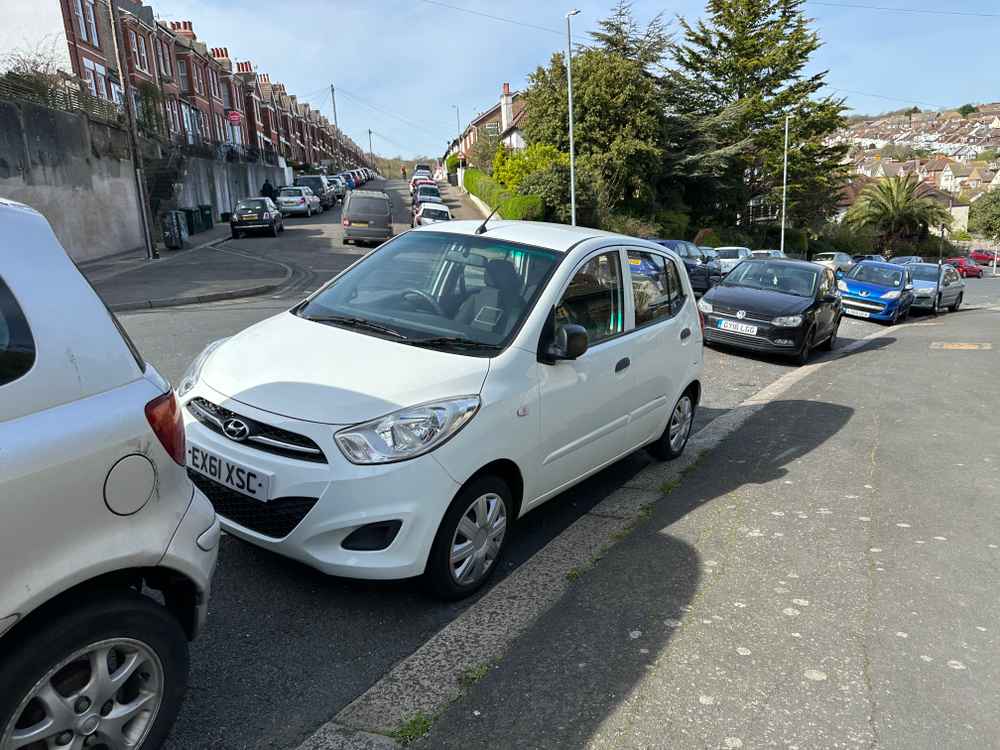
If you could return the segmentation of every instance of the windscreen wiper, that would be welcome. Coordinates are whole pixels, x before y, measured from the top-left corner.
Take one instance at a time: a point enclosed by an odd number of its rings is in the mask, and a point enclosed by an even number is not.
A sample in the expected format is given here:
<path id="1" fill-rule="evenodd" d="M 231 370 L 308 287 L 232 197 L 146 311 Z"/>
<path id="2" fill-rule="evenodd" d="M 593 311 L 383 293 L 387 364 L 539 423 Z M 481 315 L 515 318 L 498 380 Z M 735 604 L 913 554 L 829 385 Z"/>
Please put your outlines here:
<path id="1" fill-rule="evenodd" d="M 405 335 L 396 330 L 378 323 L 361 318 L 345 316 L 309 316 L 304 319 L 322 323 L 327 323 L 349 327 L 369 330 L 390 335 L 403 340 L 408 339 Z"/>
<path id="2" fill-rule="evenodd" d="M 489 351 L 498 351 L 502 349 L 500 346 L 483 342 L 479 342 L 468 338 L 452 336 L 442 336 L 411 340 L 408 343 L 415 346 L 423 346 L 432 348 L 445 347 L 474 350 Z"/>

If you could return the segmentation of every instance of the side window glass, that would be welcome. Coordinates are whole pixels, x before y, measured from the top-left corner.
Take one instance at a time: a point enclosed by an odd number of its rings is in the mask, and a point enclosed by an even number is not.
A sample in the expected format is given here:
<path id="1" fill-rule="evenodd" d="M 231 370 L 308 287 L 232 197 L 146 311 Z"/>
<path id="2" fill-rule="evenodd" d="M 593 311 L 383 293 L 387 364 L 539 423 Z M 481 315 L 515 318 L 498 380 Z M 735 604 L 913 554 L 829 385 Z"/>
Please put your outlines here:
<path id="1" fill-rule="evenodd" d="M 591 258 L 577 271 L 556 307 L 556 324 L 577 324 L 585 327 L 591 346 L 622 332 L 624 325 L 623 300 L 621 274 L 618 251 L 611 251 Z"/>
<path id="2" fill-rule="evenodd" d="M 822 297 L 829 293 L 830 287 L 829 277 L 827 273 L 821 274 L 819 287 L 818 291 L 818 295 Z"/>
<path id="3" fill-rule="evenodd" d="M 19 305 L 7 285 L 0 278 L 0 387 L 20 378 L 32 368 L 35 360 L 35 345 L 27 322 Z"/>
<path id="4" fill-rule="evenodd" d="M 637 327 L 670 316 L 670 305 L 669 284 L 666 272 L 665 259 L 661 256 L 651 253 L 628 250 L 628 264 L 635 311 L 635 323 Z"/>
<path id="5" fill-rule="evenodd" d="M 679 313 L 685 301 L 685 297 L 684 288 L 681 281 L 681 274 L 673 260 L 665 259 L 667 282 L 668 280 L 670 311 L 671 315 Z"/>

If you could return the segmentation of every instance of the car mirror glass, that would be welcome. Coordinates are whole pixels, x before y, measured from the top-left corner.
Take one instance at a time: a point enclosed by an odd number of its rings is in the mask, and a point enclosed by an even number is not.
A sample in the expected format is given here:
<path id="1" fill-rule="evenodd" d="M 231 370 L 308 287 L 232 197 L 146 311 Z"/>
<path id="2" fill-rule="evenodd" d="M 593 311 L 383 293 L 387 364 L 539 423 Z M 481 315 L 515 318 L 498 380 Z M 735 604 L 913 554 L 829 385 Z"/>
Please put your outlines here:
<path id="1" fill-rule="evenodd" d="M 586 352 L 589 343 L 586 329 L 582 326 L 575 324 L 564 324 L 556 326 L 552 341 L 548 347 L 547 353 L 553 362 L 561 360 L 575 360 Z"/>

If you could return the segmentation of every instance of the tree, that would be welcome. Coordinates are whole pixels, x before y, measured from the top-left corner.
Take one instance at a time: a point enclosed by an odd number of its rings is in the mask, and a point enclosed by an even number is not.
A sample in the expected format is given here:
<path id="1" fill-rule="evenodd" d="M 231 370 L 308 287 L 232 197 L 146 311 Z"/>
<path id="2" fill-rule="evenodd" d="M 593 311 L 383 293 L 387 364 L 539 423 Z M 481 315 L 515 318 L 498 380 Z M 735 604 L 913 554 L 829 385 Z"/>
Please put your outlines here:
<path id="1" fill-rule="evenodd" d="M 895 177 L 881 180 L 866 187 L 845 216 L 846 223 L 853 228 L 868 228 L 877 233 L 876 245 L 890 254 L 898 244 L 926 238 L 930 226 L 951 227 L 952 215 L 946 208 L 927 195 L 927 189 L 911 174 L 903 178 Z"/>
<path id="2" fill-rule="evenodd" d="M 500 144 L 499 134 L 487 131 L 483 126 L 478 129 L 477 139 L 470 149 L 467 155 L 470 165 L 492 175 L 493 161 Z"/>
<path id="3" fill-rule="evenodd" d="M 967 118 L 969 115 L 978 111 L 978 108 L 972 104 L 968 103 L 961 106 L 957 111 L 963 118 Z"/>
<path id="4" fill-rule="evenodd" d="M 974 234 L 983 236 L 993 241 L 1000 242 L 1000 191 L 995 190 L 982 196 L 970 206 L 969 229 Z"/>
<path id="5" fill-rule="evenodd" d="M 552 145 L 541 143 L 535 143 L 522 150 L 511 152 L 504 148 L 498 150 L 493 162 L 493 175 L 496 180 L 511 190 L 518 190 L 522 182 L 526 177 L 534 172 L 547 169 L 554 164 L 562 164 L 568 168 L 569 158 L 567 153 L 561 152 Z"/>
<path id="6" fill-rule="evenodd" d="M 814 98 L 824 84 L 825 72 L 806 74 L 806 66 L 822 43 L 801 10 L 804 0 L 707 0 L 708 19 L 693 23 L 680 19 L 684 41 L 673 50 L 676 67 L 670 77 L 670 102 L 673 110 L 693 116 L 718 117 L 727 112 L 732 116 L 719 120 L 715 141 L 728 146 L 733 152 L 712 191 L 714 201 L 705 207 L 710 215 L 699 218 L 703 224 L 715 219 L 723 224 L 750 225 L 749 201 L 763 197 L 777 203 L 781 192 L 785 115 L 791 115 L 788 173 L 789 217 L 799 226 L 818 226 L 834 212 L 846 174 L 842 161 L 848 146 L 827 144 L 827 137 L 845 124 L 843 99 Z"/>

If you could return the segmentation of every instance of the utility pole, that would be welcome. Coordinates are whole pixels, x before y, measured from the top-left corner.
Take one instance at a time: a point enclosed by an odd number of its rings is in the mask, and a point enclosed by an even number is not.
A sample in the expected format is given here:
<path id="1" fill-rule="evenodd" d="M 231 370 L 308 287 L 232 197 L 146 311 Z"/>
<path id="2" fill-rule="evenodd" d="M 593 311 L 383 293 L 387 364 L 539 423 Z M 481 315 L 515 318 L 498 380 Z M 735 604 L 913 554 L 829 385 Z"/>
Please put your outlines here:
<path id="1" fill-rule="evenodd" d="M 129 137 L 133 160 L 135 180 L 140 213 L 141 225 L 146 252 L 147 260 L 159 259 L 159 255 L 153 242 L 144 175 L 142 154 L 139 148 L 134 97 L 127 67 L 123 63 L 121 51 L 124 47 L 124 33 L 116 0 L 108 0 L 115 50 L 115 56 L 124 96 L 129 129 Z"/>
<path id="2" fill-rule="evenodd" d="M 372 135 L 373 131 L 370 129 L 368 129 L 369 141 L 370 165 L 374 170 L 375 164 L 372 141 Z"/>
<path id="3" fill-rule="evenodd" d="M 334 84 L 331 83 L 330 89 L 331 93 L 333 113 L 334 125 L 339 128 L 337 116 L 336 102 L 335 95 L 335 89 Z"/>
<path id="4" fill-rule="evenodd" d="M 461 154 L 461 141 L 462 131 L 460 121 L 459 108 L 460 107 L 456 104 L 451 106 L 456 110 L 456 130 L 457 134 L 456 139 L 456 154 Z"/>
<path id="5" fill-rule="evenodd" d="M 786 114 L 785 122 L 784 143 L 783 189 L 782 194 L 781 222 L 780 245 L 780 251 L 784 256 L 785 238 L 786 210 L 787 194 L 787 176 L 788 156 L 789 130 L 790 114 Z"/>
<path id="6" fill-rule="evenodd" d="M 571 225 L 576 227 L 575 173 L 575 154 L 573 126 L 574 122 L 571 66 L 572 60 L 571 17 L 580 13 L 579 9 L 573 9 L 566 14 L 567 38 L 567 73 L 568 95 L 568 121 L 570 160 L 570 187 L 571 209 Z"/>

